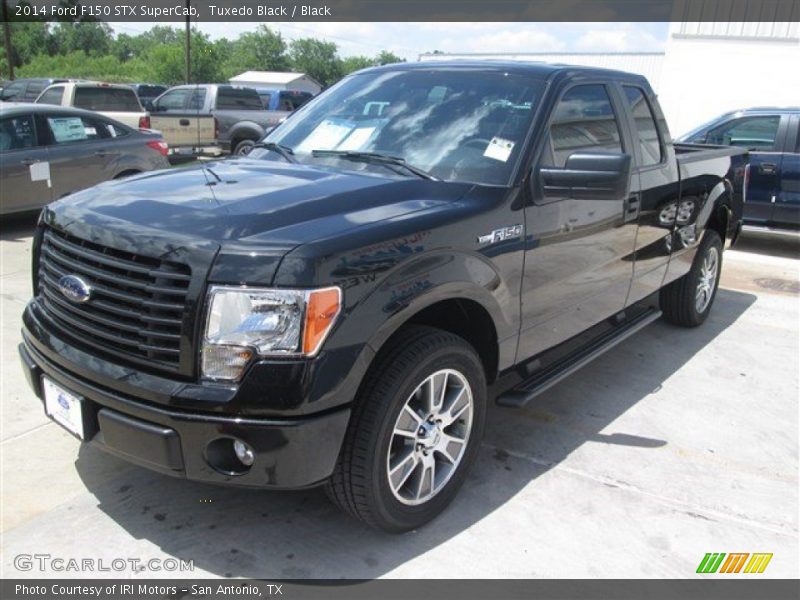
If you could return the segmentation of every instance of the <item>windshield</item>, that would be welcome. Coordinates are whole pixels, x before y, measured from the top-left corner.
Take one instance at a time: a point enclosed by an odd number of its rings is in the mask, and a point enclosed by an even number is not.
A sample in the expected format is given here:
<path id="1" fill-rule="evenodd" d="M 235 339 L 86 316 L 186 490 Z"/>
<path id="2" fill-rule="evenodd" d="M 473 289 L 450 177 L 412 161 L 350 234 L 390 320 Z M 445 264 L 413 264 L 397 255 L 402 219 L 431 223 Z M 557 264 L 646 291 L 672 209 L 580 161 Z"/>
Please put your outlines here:
<path id="1" fill-rule="evenodd" d="M 363 170 L 390 176 L 412 176 L 369 161 L 346 160 L 341 157 L 312 155 L 313 150 L 330 150 L 377 153 L 402 158 L 410 165 L 446 181 L 462 181 L 493 185 L 507 185 L 520 153 L 543 88 L 543 82 L 523 75 L 507 73 L 501 70 L 458 68 L 444 69 L 367 72 L 348 77 L 312 101 L 265 138 L 294 152 L 294 158 L 301 163 L 325 164 L 344 169 Z M 280 161 L 281 157 L 266 149 L 256 149 L 250 156 Z"/>

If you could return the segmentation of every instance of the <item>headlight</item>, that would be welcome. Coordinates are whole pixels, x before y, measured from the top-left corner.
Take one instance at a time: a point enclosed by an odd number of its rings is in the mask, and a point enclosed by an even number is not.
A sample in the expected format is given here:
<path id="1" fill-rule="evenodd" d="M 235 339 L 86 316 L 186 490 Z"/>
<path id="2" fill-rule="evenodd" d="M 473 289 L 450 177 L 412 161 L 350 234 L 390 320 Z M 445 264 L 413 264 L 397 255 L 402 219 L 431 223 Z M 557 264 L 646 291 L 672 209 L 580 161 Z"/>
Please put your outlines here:
<path id="1" fill-rule="evenodd" d="M 220 380 L 237 380 L 254 356 L 312 356 L 317 353 L 340 311 L 341 303 L 341 290 L 337 287 L 314 290 L 287 290 L 216 286 L 209 291 L 207 318 L 202 350 L 202 373 L 205 378 Z"/>

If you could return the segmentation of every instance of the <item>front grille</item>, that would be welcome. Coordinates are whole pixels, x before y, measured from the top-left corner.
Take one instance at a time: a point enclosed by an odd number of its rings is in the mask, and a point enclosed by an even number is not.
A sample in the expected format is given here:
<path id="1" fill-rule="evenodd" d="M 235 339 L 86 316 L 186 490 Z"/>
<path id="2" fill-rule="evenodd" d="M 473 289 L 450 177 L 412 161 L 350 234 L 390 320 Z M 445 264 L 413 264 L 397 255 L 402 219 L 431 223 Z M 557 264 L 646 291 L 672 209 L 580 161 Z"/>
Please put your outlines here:
<path id="1" fill-rule="evenodd" d="M 83 240 L 53 229 L 44 231 L 39 262 L 39 300 L 47 316 L 56 327 L 81 343 L 118 356 L 172 371 L 179 371 L 184 315 L 191 276 L 189 266 L 121 251 Z M 93 289 L 89 302 L 79 304 L 67 299 L 59 289 L 59 279 L 66 275 L 77 275 Z"/>

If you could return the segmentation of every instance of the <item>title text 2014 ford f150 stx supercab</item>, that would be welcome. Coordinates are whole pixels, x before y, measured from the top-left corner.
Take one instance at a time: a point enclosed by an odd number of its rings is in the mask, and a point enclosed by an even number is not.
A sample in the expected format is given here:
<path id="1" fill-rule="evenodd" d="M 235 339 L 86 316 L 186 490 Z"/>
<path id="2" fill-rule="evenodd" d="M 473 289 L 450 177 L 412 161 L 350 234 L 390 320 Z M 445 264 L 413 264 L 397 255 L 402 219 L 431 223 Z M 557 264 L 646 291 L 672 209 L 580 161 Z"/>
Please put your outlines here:
<path id="1" fill-rule="evenodd" d="M 717 289 L 724 246 L 738 235 L 742 210 L 740 190 L 747 155 L 734 148 L 673 144 L 651 87 L 641 76 L 588 68 L 495 62 L 410 63 L 374 68 L 347 77 L 297 111 L 246 156 L 102 184 L 46 207 L 34 236 L 33 299 L 25 309 L 21 356 L 30 382 L 49 415 L 80 438 L 155 471 L 199 481 L 278 489 L 325 485 L 330 497 L 349 513 L 384 531 L 406 531 L 429 521 L 453 499 L 480 447 L 491 383 L 499 406 L 518 407 L 662 314 L 675 325 L 698 326 L 708 317 Z"/>

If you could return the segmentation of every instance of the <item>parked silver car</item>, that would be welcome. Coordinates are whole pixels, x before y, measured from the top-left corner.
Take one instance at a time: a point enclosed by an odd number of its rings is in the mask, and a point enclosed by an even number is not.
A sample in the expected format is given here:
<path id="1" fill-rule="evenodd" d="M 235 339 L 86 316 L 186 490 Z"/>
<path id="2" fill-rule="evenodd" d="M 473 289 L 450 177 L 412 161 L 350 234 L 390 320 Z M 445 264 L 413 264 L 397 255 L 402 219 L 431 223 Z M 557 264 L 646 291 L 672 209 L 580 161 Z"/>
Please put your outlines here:
<path id="1" fill-rule="evenodd" d="M 166 158 L 168 147 L 159 132 L 134 129 L 116 121 L 93 112 L 72 108 L 30 103 L 5 103 L 0 106 L 0 215 L 37 209 L 72 192 L 86 188 L 101 182 L 142 172 L 170 167 Z"/>

